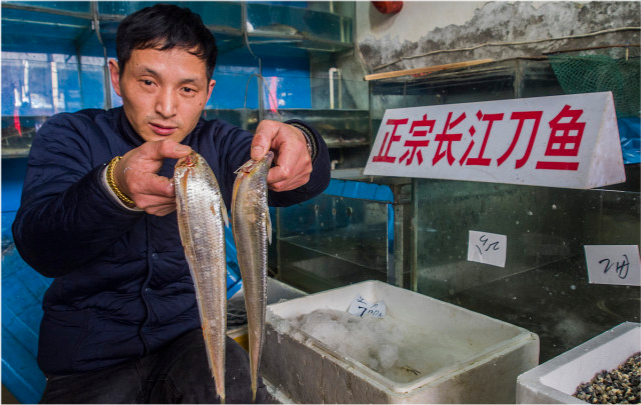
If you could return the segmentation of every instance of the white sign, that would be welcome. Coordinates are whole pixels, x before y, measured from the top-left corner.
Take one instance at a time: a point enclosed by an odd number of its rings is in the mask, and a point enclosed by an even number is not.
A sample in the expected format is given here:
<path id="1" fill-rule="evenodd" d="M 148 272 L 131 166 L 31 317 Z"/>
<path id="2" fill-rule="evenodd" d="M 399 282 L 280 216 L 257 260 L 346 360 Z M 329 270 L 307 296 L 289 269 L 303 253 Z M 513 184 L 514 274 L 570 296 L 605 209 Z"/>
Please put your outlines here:
<path id="1" fill-rule="evenodd" d="M 584 246 L 589 279 L 589 283 L 637 286 L 641 286 L 641 267 L 639 255 L 639 246 L 635 245 L 586 245 Z"/>
<path id="2" fill-rule="evenodd" d="M 507 248 L 507 237 L 503 235 L 485 232 L 471 231 L 469 231 L 468 252 L 468 256 L 467 260 L 505 268 Z"/>
<path id="3" fill-rule="evenodd" d="M 612 93 L 606 92 L 583 94 L 519 99 L 386 110 L 364 171 L 364 175 L 378 175 L 463 180 L 585 189 L 625 182 L 625 174 Z"/>
<path id="4" fill-rule="evenodd" d="M 383 300 L 375 303 L 372 303 L 368 301 L 359 294 L 354 299 L 351 303 L 348 312 L 352 314 L 357 316 L 362 317 L 369 315 L 376 318 L 384 318 L 386 314 L 386 306 Z"/>

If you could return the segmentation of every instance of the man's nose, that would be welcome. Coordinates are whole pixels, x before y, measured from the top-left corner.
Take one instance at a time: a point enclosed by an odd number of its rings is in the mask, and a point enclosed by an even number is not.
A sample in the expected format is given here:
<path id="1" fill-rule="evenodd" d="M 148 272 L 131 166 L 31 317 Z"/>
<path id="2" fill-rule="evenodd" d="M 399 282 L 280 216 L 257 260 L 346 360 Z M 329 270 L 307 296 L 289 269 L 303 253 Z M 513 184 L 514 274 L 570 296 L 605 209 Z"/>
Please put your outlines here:
<path id="1" fill-rule="evenodd" d="M 157 113 L 161 115 L 166 118 L 172 117 L 176 114 L 177 106 L 177 98 L 175 93 L 169 89 L 163 89 L 158 95 L 155 108 Z"/>

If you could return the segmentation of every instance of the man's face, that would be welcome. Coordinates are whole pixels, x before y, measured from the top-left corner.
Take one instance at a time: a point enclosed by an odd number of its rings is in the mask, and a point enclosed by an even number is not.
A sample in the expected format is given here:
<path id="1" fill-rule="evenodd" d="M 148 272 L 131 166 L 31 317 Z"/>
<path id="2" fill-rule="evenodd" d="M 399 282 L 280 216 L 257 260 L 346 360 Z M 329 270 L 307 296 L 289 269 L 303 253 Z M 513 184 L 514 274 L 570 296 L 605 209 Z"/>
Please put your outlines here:
<path id="1" fill-rule="evenodd" d="M 109 60 L 111 80 L 117 94 L 122 97 L 125 114 L 136 132 L 146 141 L 157 141 L 169 138 L 180 142 L 194 129 L 215 85 L 215 81 L 208 78 L 206 74 L 206 66 L 204 61 L 180 48 L 175 48 L 165 51 L 160 51 L 150 48 L 134 50 L 121 75 L 116 60 Z"/>

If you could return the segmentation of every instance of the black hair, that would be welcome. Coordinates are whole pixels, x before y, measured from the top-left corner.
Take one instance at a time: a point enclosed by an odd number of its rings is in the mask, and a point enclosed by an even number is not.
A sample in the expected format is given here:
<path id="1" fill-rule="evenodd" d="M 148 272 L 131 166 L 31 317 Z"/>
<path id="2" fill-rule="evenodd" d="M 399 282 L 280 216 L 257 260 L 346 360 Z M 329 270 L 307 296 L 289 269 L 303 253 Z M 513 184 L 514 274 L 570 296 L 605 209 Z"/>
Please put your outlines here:
<path id="1" fill-rule="evenodd" d="M 117 57 L 121 76 L 134 49 L 147 49 L 151 48 L 163 51 L 178 47 L 190 52 L 205 62 L 208 79 L 212 77 L 218 53 L 214 35 L 204 25 L 200 16 L 189 9 L 167 4 L 156 4 L 156 5 L 142 9 L 126 17 L 120 24 L 117 31 L 116 42 Z"/>

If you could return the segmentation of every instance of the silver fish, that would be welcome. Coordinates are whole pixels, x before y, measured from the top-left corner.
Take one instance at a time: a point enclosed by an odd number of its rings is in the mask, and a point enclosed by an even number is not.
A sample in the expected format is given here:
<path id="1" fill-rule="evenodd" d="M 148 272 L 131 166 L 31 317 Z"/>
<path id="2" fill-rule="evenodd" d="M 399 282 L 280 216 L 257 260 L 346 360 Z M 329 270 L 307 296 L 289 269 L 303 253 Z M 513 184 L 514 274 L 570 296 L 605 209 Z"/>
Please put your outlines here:
<path id="1" fill-rule="evenodd" d="M 267 174 L 275 154 L 270 151 L 260 161 L 250 160 L 238 169 L 233 191 L 232 206 L 232 228 L 238 255 L 238 261 L 242 277 L 248 321 L 249 337 L 249 351 L 251 375 L 252 402 L 255 402 L 259 367 L 263 343 L 266 305 L 267 257 L 267 247 L 271 240 L 271 223 L 267 199 Z"/>
<path id="2" fill-rule="evenodd" d="M 202 156 L 193 151 L 191 154 L 179 160 L 175 167 L 174 176 L 179 232 L 194 283 L 209 364 L 221 403 L 225 402 L 225 356 L 227 301 L 225 241 L 224 227 L 228 225 L 227 213 L 215 175 Z"/>

